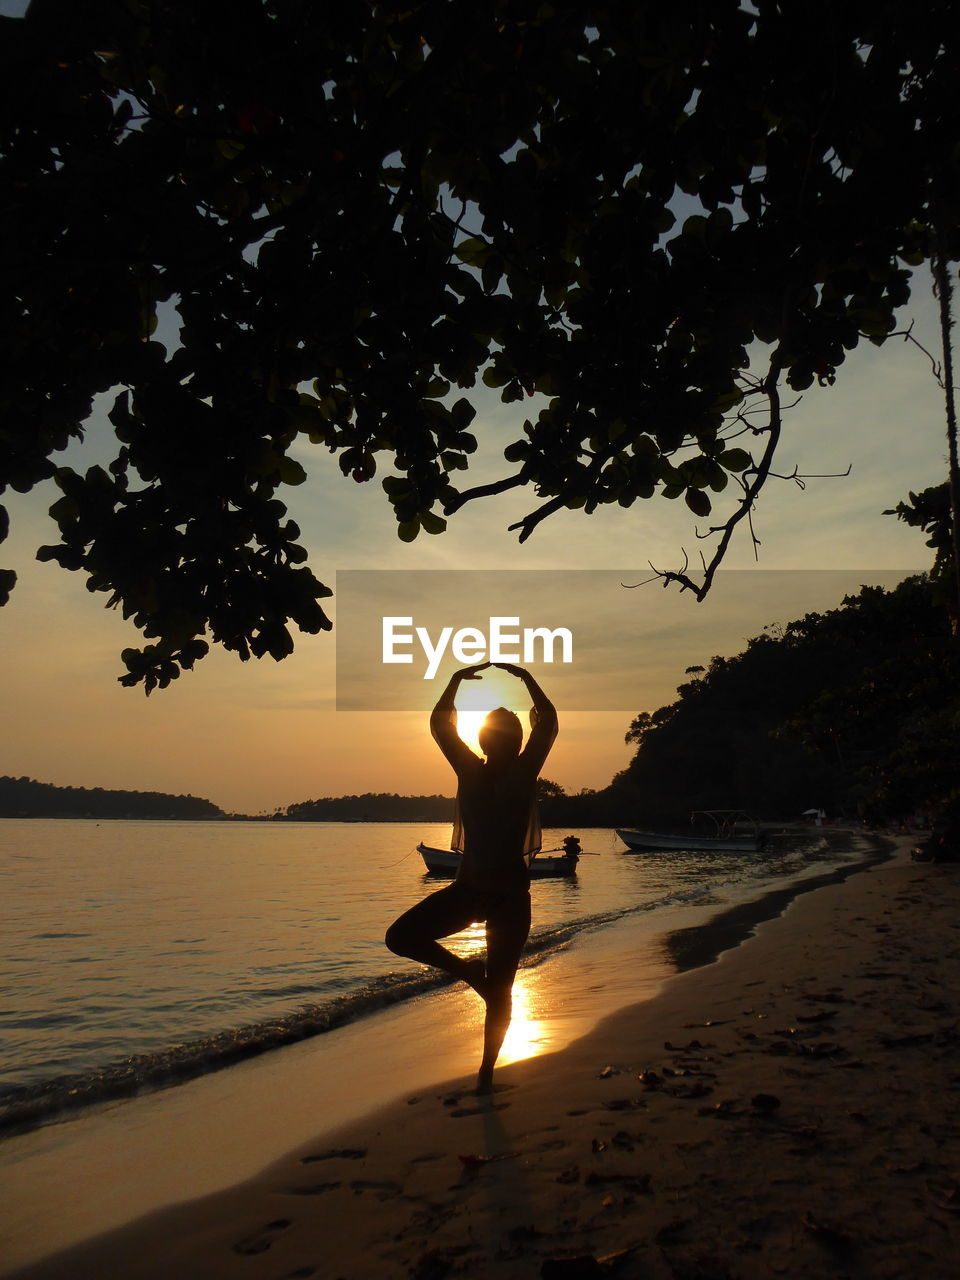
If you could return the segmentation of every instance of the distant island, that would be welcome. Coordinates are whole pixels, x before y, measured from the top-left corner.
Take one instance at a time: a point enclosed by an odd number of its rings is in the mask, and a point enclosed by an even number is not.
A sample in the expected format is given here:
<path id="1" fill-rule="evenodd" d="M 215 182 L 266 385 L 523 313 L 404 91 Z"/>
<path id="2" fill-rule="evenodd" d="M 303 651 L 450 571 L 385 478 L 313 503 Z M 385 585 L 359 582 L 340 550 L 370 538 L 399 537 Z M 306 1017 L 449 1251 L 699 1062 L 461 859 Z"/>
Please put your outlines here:
<path id="1" fill-rule="evenodd" d="M 209 800 L 189 795 L 58 786 L 27 778 L 0 777 L 0 818 L 25 818 L 187 820 L 197 819 L 270 822 L 418 822 L 441 823 L 453 821 L 454 797 L 437 794 L 409 796 L 392 793 L 369 793 L 319 798 L 290 804 L 273 812 L 254 815 L 222 810 Z M 586 796 L 566 796 L 558 785 L 541 780 L 541 797 L 546 825 L 597 816 L 585 811 Z"/>
<path id="2" fill-rule="evenodd" d="M 223 811 L 209 800 L 189 795 L 172 795 L 164 793 L 63 787 L 37 781 L 26 777 L 16 778 L 5 776 L 0 778 L 0 817 L 21 818 L 188 819 L 217 819 L 225 817 Z"/>
<path id="3" fill-rule="evenodd" d="M 296 821 L 402 821 L 445 822 L 452 821 L 454 798 L 440 795 L 403 796 L 390 793 L 366 793 L 359 795 L 321 798 L 292 804 L 275 815 L 279 820 Z"/>
<path id="4" fill-rule="evenodd" d="M 278 821 L 421 822 L 443 823 L 453 821 L 454 800 L 452 796 L 432 795 L 407 796 L 390 793 L 367 793 L 360 795 L 321 798 L 292 804 L 269 815 L 269 819 Z M 543 826 L 563 826 L 571 823 L 583 825 L 612 825 L 617 801 L 605 792 L 583 791 L 575 795 L 567 795 L 561 786 L 542 777 L 537 785 Z"/>
<path id="5" fill-rule="evenodd" d="M 138 819 L 153 820 L 176 819 L 226 819 L 244 821 L 280 821 L 377 822 L 402 821 L 443 822 L 452 820 L 454 798 L 440 795 L 404 796 L 388 793 L 371 793 L 322 798 L 295 803 L 269 814 L 252 815 L 226 812 L 209 800 L 189 795 L 59 786 L 25 777 L 2 776 L 0 780 L 0 818 Z"/>

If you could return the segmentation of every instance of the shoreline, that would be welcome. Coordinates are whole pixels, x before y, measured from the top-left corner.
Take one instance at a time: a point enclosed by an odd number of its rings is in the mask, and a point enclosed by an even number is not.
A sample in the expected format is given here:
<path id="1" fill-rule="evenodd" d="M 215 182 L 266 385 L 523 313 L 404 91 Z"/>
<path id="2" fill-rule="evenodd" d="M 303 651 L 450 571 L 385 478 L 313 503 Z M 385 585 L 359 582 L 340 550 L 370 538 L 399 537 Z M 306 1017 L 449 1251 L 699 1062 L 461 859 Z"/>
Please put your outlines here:
<path id="1" fill-rule="evenodd" d="M 665 947 L 675 973 L 679 974 L 716 962 L 725 952 L 736 948 L 753 936 L 759 925 L 778 918 L 799 896 L 833 884 L 839 884 L 854 876 L 890 860 L 896 853 L 897 843 L 892 839 L 871 835 L 875 848 L 857 860 L 771 890 L 759 897 L 727 908 L 703 923 L 685 927 L 672 932 L 665 938 Z"/>
<path id="2" fill-rule="evenodd" d="M 169 1131 L 174 1150 L 164 1157 L 162 1147 L 153 1149 L 153 1160 L 168 1163 L 172 1160 L 184 1159 L 186 1147 L 195 1144 L 202 1147 L 222 1145 L 223 1134 L 217 1135 L 217 1123 L 223 1126 L 223 1115 L 216 1121 L 211 1121 L 208 1115 L 210 1100 L 222 1102 L 223 1085 L 229 1083 L 233 1092 L 242 1094 L 247 1089 L 246 1106 L 240 1113 L 246 1116 L 244 1131 L 247 1139 L 243 1144 L 248 1160 L 251 1153 L 262 1156 L 255 1168 L 275 1164 L 279 1153 L 285 1151 L 289 1153 L 280 1160 L 288 1162 L 290 1150 L 302 1140 L 304 1133 L 324 1133 L 329 1137 L 331 1126 L 329 1122 L 323 1124 L 319 1115 L 307 1120 L 311 1113 L 309 1097 L 295 1099 L 289 1096 L 299 1077 L 299 1092 L 303 1094 L 303 1085 L 317 1065 L 316 1057 L 309 1054 L 309 1043 L 285 1049 L 284 1055 L 269 1055 L 277 1059 L 274 1070 L 257 1072 L 256 1067 L 264 1061 L 260 1059 L 206 1079 L 207 1086 L 216 1084 L 215 1088 L 200 1088 L 187 1098 L 187 1093 L 193 1086 L 185 1085 L 173 1090 L 118 1105 L 105 1118 L 107 1122 L 112 1122 L 122 1138 L 125 1124 L 129 1126 L 135 1111 L 138 1115 L 141 1129 L 162 1118 L 159 1114 L 148 1114 L 169 1111 L 169 1103 L 176 1094 L 182 1099 L 183 1105 L 179 1118 L 182 1132 L 178 1133 L 175 1127 Z M 657 959 L 656 948 L 650 939 L 649 953 L 645 958 L 648 963 L 649 975 L 646 993 L 641 981 L 639 994 L 648 996 L 644 1003 L 636 1004 L 637 990 L 626 1000 L 620 999 L 616 1011 L 608 1016 L 590 1032 L 558 1052 L 514 1062 L 499 1069 L 500 1079 L 508 1082 L 546 1071 L 552 1075 L 555 1068 L 560 1069 L 566 1061 L 582 1055 L 584 1045 L 607 1035 L 607 1027 L 618 1020 L 635 1021 L 657 1016 L 655 1010 L 670 993 L 681 989 L 677 986 L 692 979 L 695 983 L 704 981 L 704 975 L 715 975 L 717 971 L 729 966 L 730 958 L 739 956 L 757 944 L 757 939 L 769 937 L 771 931 L 781 929 L 790 917 L 804 902 L 815 903 L 839 889 L 851 891 L 854 886 L 876 874 L 876 853 L 873 858 L 874 870 L 854 875 L 854 870 L 861 871 L 861 863 L 850 864 L 825 877 L 833 880 L 839 872 L 845 882 L 824 888 L 812 882 L 823 877 L 808 877 L 806 881 L 801 879 L 788 889 L 777 890 L 752 903 L 742 903 L 715 914 L 709 924 L 694 927 L 693 931 L 706 936 L 710 934 L 712 924 L 716 933 L 716 922 L 731 916 L 738 917 L 738 927 L 742 930 L 756 929 L 755 935 L 732 951 L 724 951 L 718 963 L 710 964 L 708 959 L 703 960 L 709 968 L 700 968 L 664 978 L 662 955 L 659 975 L 652 971 L 657 967 L 649 963 Z M 46 1184 L 42 1178 L 34 1182 L 33 1190 L 37 1193 L 38 1201 L 42 1200 L 44 1190 L 50 1192 L 58 1176 L 57 1166 L 60 1170 L 59 1178 L 70 1178 L 71 1170 L 63 1167 L 63 1158 L 70 1153 L 61 1149 L 81 1121 L 73 1121 L 68 1125 L 51 1127 L 33 1134 L 24 1135 L 23 1139 L 10 1139 L 4 1144 L 23 1142 L 29 1148 L 31 1139 L 44 1139 L 32 1145 L 47 1149 L 33 1152 L 35 1164 L 47 1164 Z M 415 1057 L 404 1075 L 402 1068 L 396 1076 L 383 1063 L 380 1097 L 396 1096 L 406 1090 L 415 1089 L 425 1102 L 427 1094 L 440 1096 L 437 1092 L 440 1086 L 434 1084 L 424 1089 L 422 1082 L 426 1074 L 423 1062 Z M 82 1257 L 88 1249 L 96 1248 L 96 1241 L 85 1244 L 76 1242 L 91 1234 L 91 1222 L 73 1224 L 75 1248 L 63 1257 L 70 1260 L 65 1271 L 58 1270 L 59 1261 L 54 1257 L 29 1274 L 56 1276 L 61 1275 L 82 1276 L 89 1273 L 83 1269 L 87 1264 Z M 461 1019 L 461 1026 L 453 1028 L 453 1039 L 460 1047 L 450 1060 L 454 1069 L 443 1072 L 449 1076 L 459 1077 L 468 1066 L 473 1067 L 475 1028 L 465 1025 L 470 1019 Z M 42 1255 L 35 1243 L 31 1245 L 22 1238 L 26 1232 L 22 1229 L 18 1234 L 16 1230 L 8 1240 L 8 1252 L 5 1256 L 5 1267 L 27 1265 Z M 780 898 L 789 893 L 794 900 L 786 915 L 765 923 L 747 922 L 744 915 L 753 908 L 754 916 L 761 903 L 766 905 L 766 912 L 769 917 L 772 898 Z M 109 1182 L 110 1172 L 102 1166 L 105 1156 L 109 1165 L 109 1148 L 101 1147 L 92 1151 L 87 1150 L 87 1172 L 91 1174 L 97 1187 L 99 1198 L 103 1200 L 103 1181 Z M 240 1186 L 216 1191 L 212 1196 L 204 1195 L 198 1200 L 196 1187 L 191 1185 L 191 1177 L 185 1177 L 182 1183 L 181 1196 L 209 1206 L 222 1199 L 241 1194 L 243 1187 L 253 1185 L 249 1180 Z M 287 1125 L 270 1123 L 265 1127 L 261 1119 L 256 1124 L 251 1116 L 250 1105 L 251 1096 L 259 1097 L 261 1108 L 275 1108 L 278 1117 L 293 1111 L 292 1123 Z M 137 1178 L 144 1183 L 150 1183 L 158 1172 L 156 1168 L 145 1169 L 143 1164 L 149 1164 L 149 1159 L 137 1161 L 138 1149 L 134 1141 L 130 1162 L 124 1172 L 125 1178 Z M 150 1186 L 144 1188 L 146 1194 L 138 1200 L 137 1194 L 128 1198 L 127 1211 L 121 1220 L 128 1222 L 142 1214 L 149 1214 L 157 1206 L 151 1203 Z M 192 1206 L 188 1203 L 171 1208 L 161 1209 L 138 1224 L 120 1229 L 121 1237 L 132 1230 L 135 1234 L 141 1228 L 147 1230 L 150 1222 L 172 1215 L 175 1220 L 179 1214 L 190 1213 Z M 343 1113 L 343 1118 L 349 1121 L 352 1131 L 367 1129 L 376 1122 L 381 1112 L 371 1115 L 369 1103 L 352 1114 Z M 433 1027 L 439 1021 L 445 1021 L 459 1007 L 450 993 L 450 997 L 442 996 L 436 999 L 446 1004 L 445 1009 L 434 1009 Z M 354 1063 L 351 1071 L 351 1045 L 344 1044 L 343 1060 L 339 1063 L 339 1070 L 349 1087 L 351 1075 L 356 1076 L 358 1064 Z M 402 1099 L 389 1105 L 388 1111 L 408 1118 L 417 1110 Z M 264 1140 L 266 1129 L 276 1127 L 287 1134 L 287 1142 L 268 1142 Z M 382 1053 L 389 1055 L 393 1047 L 390 1028 L 382 1026 L 383 1034 L 379 1048 Z M 128 1257 L 122 1272 L 117 1270 L 116 1275 L 132 1276 L 141 1274 Z M 34 1232 L 42 1225 L 44 1212 L 43 1205 L 38 1203 L 32 1225 Z M 47 1233 L 43 1236 L 48 1250 L 58 1244 L 57 1233 Z M 106 1259 L 102 1258 L 97 1264 L 98 1270 L 88 1271 L 92 1275 L 111 1275 L 111 1271 L 102 1269 Z M 176 1262 L 176 1268 L 191 1276 L 188 1259 L 184 1258 Z M 222 1274 L 215 1270 L 210 1270 L 211 1259 L 204 1262 L 203 1276 Z M 490 1114 L 479 1112 L 477 1117 L 496 1120 L 500 1113 L 494 1109 Z M 602 956 L 597 958 L 595 976 L 603 974 Z M 204 1152 L 199 1164 L 207 1163 L 216 1152 Z M 16 1182 L 19 1161 L 15 1160 L 10 1170 Z M 906 857 L 906 842 L 901 842 L 900 862 Z M 172 1232 L 175 1237 L 184 1234 L 174 1221 Z M 98 1117 L 90 1117 L 90 1129 L 97 1130 Z M 248 1067 L 253 1069 L 253 1075 L 244 1082 L 244 1070 Z M 692 931 L 675 929 L 670 931 L 677 937 Z M 354 1051 L 358 1042 L 369 1038 L 362 1035 L 354 1038 Z M 380 1016 L 384 1022 L 397 1021 L 388 1014 Z M 658 934 L 658 942 L 662 948 L 665 939 L 662 932 Z M 366 1195 L 362 1189 L 353 1193 L 363 1200 Z M 64 1226 L 69 1241 L 71 1225 L 68 1221 Z M 29 1150 L 21 1156 L 30 1165 L 30 1154 Z M 368 1274 L 394 1274 L 388 1269 Z M 74 1176 L 79 1176 L 82 1164 L 73 1169 Z M 236 1273 L 228 1269 L 221 1272 L 225 1277 Z M 707 986 L 715 985 L 715 977 L 705 981 Z M 442 1060 L 434 1064 L 438 1070 L 445 1065 Z M 321 1207 L 318 1201 L 311 1207 L 318 1211 Z M 164 1229 L 167 1235 L 172 1234 L 170 1225 Z M 464 1051 L 463 1043 L 464 1036 L 469 1043 Z M 441 1114 L 440 1119 L 448 1118 L 452 1113 Z M 846 877 L 853 877 L 853 886 L 847 881 Z M 348 1027 L 345 1032 L 337 1033 L 347 1038 Z M 245 1270 L 235 1274 L 254 1274 Z M 355 1273 L 348 1270 L 343 1274 L 351 1276 Z M 143 1272 L 144 1276 L 154 1274 L 148 1270 Z M 254 1174 L 253 1183 L 262 1175 Z M 198 1081 L 194 1084 L 202 1086 L 205 1081 Z M 292 1134 L 296 1135 L 295 1141 L 289 1140 Z M 425 1025 L 429 1026 L 432 1019 L 428 1018 Z M 410 1017 L 408 1011 L 400 1017 Z M 360 1031 L 365 1026 L 356 1024 Z M 880 864 L 880 870 L 884 871 L 884 864 Z M 264 1274 L 277 1274 L 274 1270 Z M 193 1167 L 191 1173 L 199 1172 Z M 435 1069 L 433 1078 L 438 1078 Z M 115 1227 L 118 1222 L 108 1224 Z M 466 1115 L 456 1118 L 467 1119 Z M 887 856 L 881 852 L 878 857 Z M 194 1166 L 199 1162 L 194 1158 Z M 61 1245 L 67 1241 L 59 1240 Z M 175 1268 L 170 1264 L 171 1271 Z"/>
<path id="3" fill-rule="evenodd" d="M 62 1123 L 117 1101 L 139 1098 L 233 1066 L 248 1059 L 338 1030 L 395 1006 L 457 985 L 454 980 L 436 971 L 421 969 L 415 972 L 385 974 L 354 990 L 254 1023 L 244 1024 L 147 1052 L 138 1052 L 91 1070 L 64 1074 L 32 1083 L 6 1087 L 0 1098 L 0 1143 L 52 1123 Z M 665 950 L 671 972 L 706 962 L 750 934 L 750 925 L 780 911 L 795 895 L 828 882 L 834 875 L 851 875 L 883 854 L 869 854 L 829 872 L 788 882 L 759 897 L 728 907 L 689 929 L 670 929 L 661 924 L 658 932 L 669 936 Z M 569 945 L 580 933 L 617 923 L 618 910 L 605 915 L 535 928 L 525 947 L 520 968 L 527 969 Z M 879 851 L 884 842 L 876 836 L 829 829 L 821 833 L 828 857 L 853 852 L 852 846 L 872 843 Z M 698 948 L 706 945 L 712 953 L 701 960 Z M 749 882 L 742 883 L 739 894 L 753 892 Z M 689 901 L 693 910 L 698 907 L 696 894 Z M 630 1003 L 629 993 L 618 1003 Z"/>

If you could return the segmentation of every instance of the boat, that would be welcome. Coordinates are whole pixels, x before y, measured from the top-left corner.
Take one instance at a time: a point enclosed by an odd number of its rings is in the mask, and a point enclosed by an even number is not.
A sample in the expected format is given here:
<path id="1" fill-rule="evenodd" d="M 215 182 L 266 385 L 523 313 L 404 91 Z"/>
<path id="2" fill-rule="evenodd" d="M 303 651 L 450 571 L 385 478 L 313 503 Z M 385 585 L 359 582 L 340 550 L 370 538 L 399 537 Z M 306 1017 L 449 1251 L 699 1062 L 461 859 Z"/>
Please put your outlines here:
<path id="1" fill-rule="evenodd" d="M 569 852 L 557 850 L 535 855 L 529 863 L 530 878 L 561 877 L 575 876 L 580 850 L 578 840 L 575 847 L 571 846 Z M 447 878 L 454 878 L 459 868 L 461 857 L 460 853 L 451 849 L 443 850 L 427 846 L 421 843 L 417 847 L 429 874 Z M 561 856 L 552 856 L 557 852 Z"/>
<path id="2" fill-rule="evenodd" d="M 745 810 L 715 810 L 711 811 L 694 811 L 691 815 L 691 823 L 694 828 L 690 833 L 662 833 L 617 829 L 616 834 L 631 852 L 684 850 L 696 852 L 703 851 L 758 852 L 763 846 L 763 837 L 756 819 Z M 713 834 L 703 834 L 695 828 L 697 818 L 708 818 L 714 823 Z"/>

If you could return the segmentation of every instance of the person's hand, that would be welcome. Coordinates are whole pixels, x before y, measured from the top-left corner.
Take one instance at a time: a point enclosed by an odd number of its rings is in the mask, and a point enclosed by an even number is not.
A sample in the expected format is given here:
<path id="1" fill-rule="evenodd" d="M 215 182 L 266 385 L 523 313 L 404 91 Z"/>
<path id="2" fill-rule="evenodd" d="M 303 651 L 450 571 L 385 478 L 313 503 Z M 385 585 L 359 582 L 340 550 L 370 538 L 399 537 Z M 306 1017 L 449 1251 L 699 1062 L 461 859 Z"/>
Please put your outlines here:
<path id="1" fill-rule="evenodd" d="M 481 679 L 480 672 L 492 665 L 489 661 L 483 663 L 461 669 L 460 674 L 461 678 L 465 680 L 477 680 Z"/>
<path id="2" fill-rule="evenodd" d="M 496 662 L 495 666 L 518 678 L 522 678 L 528 674 L 525 669 L 517 665 L 508 663 Z"/>

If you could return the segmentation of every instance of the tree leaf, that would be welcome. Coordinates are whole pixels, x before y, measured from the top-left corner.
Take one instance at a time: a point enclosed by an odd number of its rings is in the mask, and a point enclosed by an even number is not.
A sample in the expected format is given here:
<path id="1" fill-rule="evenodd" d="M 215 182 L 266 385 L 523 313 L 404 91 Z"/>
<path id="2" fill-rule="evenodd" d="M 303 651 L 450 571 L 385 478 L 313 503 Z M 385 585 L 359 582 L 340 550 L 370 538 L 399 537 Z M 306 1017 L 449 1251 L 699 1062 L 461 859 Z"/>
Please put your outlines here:
<path id="1" fill-rule="evenodd" d="M 458 430 L 463 430 L 470 425 L 476 415 L 476 408 L 464 397 L 454 403 L 450 410 L 452 421 Z"/>
<path id="2" fill-rule="evenodd" d="M 429 534 L 436 535 L 443 533 L 447 526 L 446 519 L 437 515 L 431 511 L 427 510 L 420 513 L 420 522 L 424 531 Z"/>
<path id="3" fill-rule="evenodd" d="M 741 472 L 753 465 L 751 455 L 740 447 L 725 450 L 718 455 L 717 461 L 726 471 L 737 473 Z"/>
<path id="4" fill-rule="evenodd" d="M 307 473 L 301 464 L 287 455 L 280 459 L 279 470 L 280 479 L 283 483 L 294 486 L 302 484 L 307 479 Z"/>
<path id="5" fill-rule="evenodd" d="M 474 237 L 468 237 L 459 243 L 454 250 L 457 257 L 467 265 L 481 268 L 491 253 L 491 247 L 487 241 Z"/>
<path id="6" fill-rule="evenodd" d="M 712 410 L 722 413 L 726 413 L 732 408 L 743 401 L 744 397 L 743 391 L 738 387 L 734 387 L 718 395 L 711 405 Z"/>
<path id="7" fill-rule="evenodd" d="M 712 507 L 709 496 L 702 490 L 696 489 L 687 489 L 685 496 L 685 500 L 686 504 L 694 514 L 700 517 L 705 517 L 710 514 Z"/>

